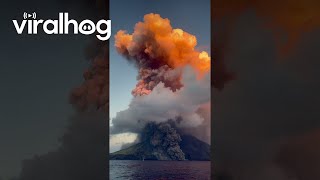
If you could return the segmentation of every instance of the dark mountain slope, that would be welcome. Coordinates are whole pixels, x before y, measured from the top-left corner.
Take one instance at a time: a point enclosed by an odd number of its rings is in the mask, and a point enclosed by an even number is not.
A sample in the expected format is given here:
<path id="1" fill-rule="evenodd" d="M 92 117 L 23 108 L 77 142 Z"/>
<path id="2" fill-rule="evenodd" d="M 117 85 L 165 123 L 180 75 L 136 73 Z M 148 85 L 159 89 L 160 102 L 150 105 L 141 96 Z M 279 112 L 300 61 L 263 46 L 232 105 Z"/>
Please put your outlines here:
<path id="1" fill-rule="evenodd" d="M 185 155 L 185 159 L 188 160 L 199 160 L 203 161 L 203 160 L 207 161 L 210 160 L 210 145 L 200 140 L 193 136 L 187 135 L 183 135 L 185 136 L 181 136 L 181 138 L 180 147 L 183 152 Z M 162 159 L 156 158 L 160 156 L 155 156 L 154 153 L 153 147 L 149 144 L 145 142 L 144 142 L 133 145 L 127 148 L 110 154 L 110 160 L 143 160 L 141 159 L 150 160 L 164 160 Z"/>

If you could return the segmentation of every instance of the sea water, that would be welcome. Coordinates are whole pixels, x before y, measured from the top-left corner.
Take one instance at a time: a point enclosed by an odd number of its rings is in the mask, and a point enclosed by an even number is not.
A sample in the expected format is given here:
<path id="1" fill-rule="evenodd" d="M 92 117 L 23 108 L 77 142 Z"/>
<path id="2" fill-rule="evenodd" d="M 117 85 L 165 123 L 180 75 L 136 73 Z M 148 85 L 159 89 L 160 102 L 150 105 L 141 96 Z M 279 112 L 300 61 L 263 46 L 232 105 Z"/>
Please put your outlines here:
<path id="1" fill-rule="evenodd" d="M 210 161 L 146 161 L 124 160 L 110 160 L 110 179 L 113 180 L 158 180 L 209 180 L 210 178 L 211 165 Z"/>

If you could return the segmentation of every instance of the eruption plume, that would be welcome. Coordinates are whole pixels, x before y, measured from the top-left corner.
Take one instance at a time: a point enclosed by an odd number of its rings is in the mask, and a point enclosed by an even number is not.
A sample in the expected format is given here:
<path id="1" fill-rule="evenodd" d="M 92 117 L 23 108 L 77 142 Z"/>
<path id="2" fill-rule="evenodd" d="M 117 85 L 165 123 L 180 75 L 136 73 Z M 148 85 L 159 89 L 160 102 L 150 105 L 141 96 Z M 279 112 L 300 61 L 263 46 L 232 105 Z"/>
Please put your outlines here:
<path id="1" fill-rule="evenodd" d="M 173 29 L 169 19 L 160 17 L 160 15 L 151 13 L 144 16 L 144 21 L 136 24 L 133 33 L 129 34 L 122 30 L 118 31 L 115 36 L 115 46 L 119 54 L 123 55 L 128 61 L 133 63 L 138 70 L 137 85 L 132 91 L 133 98 L 129 105 L 129 108 L 117 113 L 115 118 L 112 119 L 111 134 L 117 134 L 129 132 L 140 134 L 151 128 L 155 134 L 143 133 L 156 139 L 150 141 L 147 137 L 139 140 L 151 142 L 152 146 L 162 152 L 160 158 L 169 159 L 182 160 L 178 157 L 184 157 L 181 153 L 178 146 L 179 138 L 179 133 L 191 134 L 204 141 L 209 143 L 210 112 L 206 110 L 210 105 L 210 58 L 207 52 L 204 51 L 200 52 L 196 50 L 197 40 L 195 36 L 186 32 L 181 29 Z M 171 119 L 176 119 L 178 116 L 180 120 L 176 127 L 169 126 L 164 123 Z M 160 140 L 155 140 L 158 138 L 164 138 Z M 168 140 L 164 137 L 171 137 Z M 169 136 L 175 134 L 177 130 L 177 135 Z"/>
<path id="2" fill-rule="evenodd" d="M 176 117 L 181 117 L 181 121 L 177 126 L 179 128 L 188 129 L 189 132 L 202 140 L 206 140 L 207 143 L 209 134 L 207 134 L 210 122 L 210 111 L 205 110 L 203 109 L 208 109 L 210 100 L 210 77 L 208 73 L 202 80 L 198 80 L 195 73 L 191 68 L 188 68 L 183 71 L 182 82 L 184 87 L 174 92 L 170 89 L 165 87 L 163 83 L 159 83 L 150 94 L 142 96 L 137 96 L 133 98 L 129 105 L 129 108 L 117 113 L 115 118 L 112 119 L 112 124 L 110 131 L 113 134 L 123 133 L 127 132 L 140 133 L 145 125 L 149 122 L 153 121 L 158 123 L 165 122 L 169 119 L 176 119 Z M 201 128 L 201 131 L 196 129 Z M 206 126 L 202 125 L 206 124 Z"/>
<path id="3" fill-rule="evenodd" d="M 169 88 L 173 91 L 180 89 L 183 85 L 181 82 L 181 68 L 189 65 L 197 71 L 199 77 L 202 77 L 210 68 L 210 58 L 207 52 L 199 52 L 194 49 L 197 44 L 196 37 L 180 29 L 172 29 L 169 19 L 164 19 L 160 17 L 160 15 L 151 13 L 144 16 L 144 22 L 137 23 L 132 34 L 128 34 L 122 30 L 118 31 L 115 37 L 115 46 L 118 52 L 134 63 L 139 70 L 138 83 L 132 93 L 134 96 L 141 95 L 150 94 L 154 87 L 163 81 L 165 87 Z"/>

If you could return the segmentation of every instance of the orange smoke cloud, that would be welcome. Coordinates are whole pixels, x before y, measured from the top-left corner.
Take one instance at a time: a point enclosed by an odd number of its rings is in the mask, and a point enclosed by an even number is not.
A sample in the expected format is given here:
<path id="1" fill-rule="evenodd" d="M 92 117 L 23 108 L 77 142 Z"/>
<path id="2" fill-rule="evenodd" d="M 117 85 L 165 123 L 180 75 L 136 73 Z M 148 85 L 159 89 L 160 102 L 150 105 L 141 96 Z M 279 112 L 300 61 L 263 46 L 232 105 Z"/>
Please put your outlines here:
<path id="1" fill-rule="evenodd" d="M 132 34 L 129 34 L 122 30 L 118 31 L 115 37 L 115 46 L 118 52 L 123 55 L 136 64 L 139 69 L 139 77 L 138 75 L 139 82 L 137 86 L 133 91 L 133 95 L 141 95 L 150 93 L 152 90 L 158 83 L 163 82 L 167 88 L 168 86 L 174 91 L 182 86 L 180 82 L 181 76 L 181 72 L 177 73 L 176 69 L 180 69 L 188 65 L 194 68 L 200 77 L 210 71 L 210 57 L 206 51 L 198 52 L 195 48 L 197 44 L 197 40 L 195 36 L 186 32 L 181 29 L 173 29 L 169 19 L 160 17 L 160 14 L 151 14 L 144 15 L 144 22 L 137 23 Z"/>
<path id="2" fill-rule="evenodd" d="M 127 52 L 130 56 L 134 57 L 140 53 L 141 47 L 144 51 L 145 55 L 149 56 L 153 60 L 162 59 L 166 61 L 165 63 L 170 67 L 175 68 L 187 65 L 189 64 L 197 70 L 202 73 L 207 72 L 210 68 L 210 58 L 207 52 L 203 51 L 199 52 L 194 49 L 197 44 L 197 40 L 195 36 L 186 32 L 181 29 L 174 29 L 171 27 L 170 20 L 161 18 L 159 14 L 151 14 L 144 15 L 144 22 L 140 22 L 136 24 L 133 34 L 126 34 L 126 32 L 121 30 L 116 33 L 115 38 L 116 40 L 115 45 L 119 53 L 123 53 Z M 146 36 L 153 39 L 144 39 L 146 43 L 136 42 L 141 40 L 140 38 L 146 37 Z M 143 45 L 143 47 L 136 46 L 138 45 Z"/>

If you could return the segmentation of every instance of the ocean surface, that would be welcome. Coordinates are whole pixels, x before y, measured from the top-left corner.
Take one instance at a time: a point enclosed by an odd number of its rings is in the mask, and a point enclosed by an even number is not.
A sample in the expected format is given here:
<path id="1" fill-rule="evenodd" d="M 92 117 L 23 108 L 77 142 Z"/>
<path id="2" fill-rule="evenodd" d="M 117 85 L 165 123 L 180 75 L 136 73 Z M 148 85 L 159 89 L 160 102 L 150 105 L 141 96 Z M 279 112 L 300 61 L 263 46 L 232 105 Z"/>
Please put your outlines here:
<path id="1" fill-rule="evenodd" d="M 124 160 L 110 160 L 110 180 L 210 180 L 211 165 L 210 161 L 146 161 Z"/>

